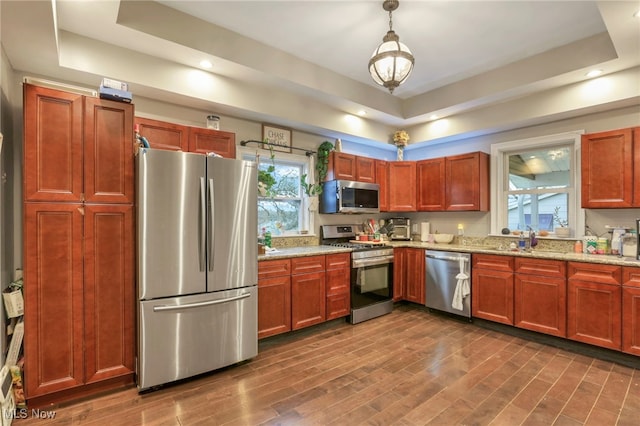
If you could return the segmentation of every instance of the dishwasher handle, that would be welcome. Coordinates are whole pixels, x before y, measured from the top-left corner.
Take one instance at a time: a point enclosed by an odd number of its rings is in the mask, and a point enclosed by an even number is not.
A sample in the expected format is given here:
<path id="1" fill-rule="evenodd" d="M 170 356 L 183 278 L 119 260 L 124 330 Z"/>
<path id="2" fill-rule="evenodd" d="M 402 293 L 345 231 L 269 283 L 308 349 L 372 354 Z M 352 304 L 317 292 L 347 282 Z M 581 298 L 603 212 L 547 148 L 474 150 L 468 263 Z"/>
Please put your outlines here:
<path id="1" fill-rule="evenodd" d="M 459 256 L 448 256 L 436 255 L 428 253 L 426 253 L 426 257 L 429 258 L 437 260 L 441 260 L 459 262 L 461 259 L 465 262 L 469 262 L 469 260 L 467 257 Z"/>

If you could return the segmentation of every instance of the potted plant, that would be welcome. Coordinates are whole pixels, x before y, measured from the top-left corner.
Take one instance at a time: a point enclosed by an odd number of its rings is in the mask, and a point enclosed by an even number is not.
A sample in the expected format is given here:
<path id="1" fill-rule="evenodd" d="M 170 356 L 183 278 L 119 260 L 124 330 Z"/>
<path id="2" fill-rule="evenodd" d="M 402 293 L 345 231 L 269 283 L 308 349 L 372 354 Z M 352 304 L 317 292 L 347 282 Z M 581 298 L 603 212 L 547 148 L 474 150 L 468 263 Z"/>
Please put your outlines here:
<path id="1" fill-rule="evenodd" d="M 568 221 L 560 216 L 560 206 L 556 206 L 554 209 L 553 218 L 556 223 L 557 223 L 558 227 L 555 227 L 554 230 L 556 236 L 564 238 L 569 237 L 570 233 L 570 229 L 568 226 Z"/>
<path id="2" fill-rule="evenodd" d="M 318 147 L 317 156 L 317 160 L 315 165 L 316 177 L 316 183 L 307 182 L 307 174 L 303 174 L 301 177 L 301 184 L 305 193 L 309 197 L 319 196 L 322 192 L 322 184 L 328 172 L 329 154 L 333 150 L 333 146 L 329 141 L 325 141 Z"/>

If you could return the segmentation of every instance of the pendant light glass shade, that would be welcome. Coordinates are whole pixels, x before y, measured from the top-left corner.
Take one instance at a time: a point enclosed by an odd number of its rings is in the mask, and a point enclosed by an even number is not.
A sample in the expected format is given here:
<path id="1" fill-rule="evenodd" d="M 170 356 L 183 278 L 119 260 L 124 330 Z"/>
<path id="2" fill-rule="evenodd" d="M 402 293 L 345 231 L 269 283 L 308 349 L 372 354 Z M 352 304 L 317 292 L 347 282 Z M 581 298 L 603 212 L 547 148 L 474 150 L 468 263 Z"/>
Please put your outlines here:
<path id="1" fill-rule="evenodd" d="M 414 58 L 408 47 L 399 41 L 399 37 L 392 29 L 392 23 L 391 14 L 398 6 L 399 2 L 386 0 L 383 4 L 383 8 L 389 12 L 389 30 L 384 37 L 382 42 L 374 52 L 369 62 L 369 72 L 376 83 L 385 87 L 392 93 L 394 89 L 404 82 L 410 74 L 414 65 Z"/>

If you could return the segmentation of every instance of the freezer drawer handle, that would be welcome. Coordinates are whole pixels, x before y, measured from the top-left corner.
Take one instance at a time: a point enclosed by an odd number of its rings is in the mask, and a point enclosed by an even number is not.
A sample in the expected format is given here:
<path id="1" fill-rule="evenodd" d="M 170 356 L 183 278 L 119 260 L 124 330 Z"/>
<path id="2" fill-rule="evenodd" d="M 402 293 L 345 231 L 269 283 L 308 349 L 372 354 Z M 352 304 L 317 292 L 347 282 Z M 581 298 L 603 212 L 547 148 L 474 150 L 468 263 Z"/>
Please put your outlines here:
<path id="1" fill-rule="evenodd" d="M 252 293 L 243 293 L 243 294 L 229 298 L 223 299 L 204 302 L 200 302 L 191 304 L 181 305 L 171 305 L 169 306 L 165 305 L 155 306 L 153 309 L 154 312 L 159 312 L 181 310 L 195 308 L 210 306 L 215 305 L 222 304 L 243 299 L 250 297 Z"/>

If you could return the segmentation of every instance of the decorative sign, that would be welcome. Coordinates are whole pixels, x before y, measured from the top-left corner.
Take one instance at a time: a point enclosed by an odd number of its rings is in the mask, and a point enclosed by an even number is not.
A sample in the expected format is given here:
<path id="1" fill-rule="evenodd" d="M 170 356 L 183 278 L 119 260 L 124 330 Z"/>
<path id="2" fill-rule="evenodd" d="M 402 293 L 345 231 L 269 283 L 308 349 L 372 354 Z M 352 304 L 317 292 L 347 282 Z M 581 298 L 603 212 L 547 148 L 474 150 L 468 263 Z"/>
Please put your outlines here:
<path id="1" fill-rule="evenodd" d="M 292 142 L 292 131 L 289 129 L 267 124 L 262 124 L 262 141 L 272 144 L 271 148 L 275 151 L 286 152 L 291 152 Z M 263 149 L 269 149 L 269 145 L 263 145 Z"/>

